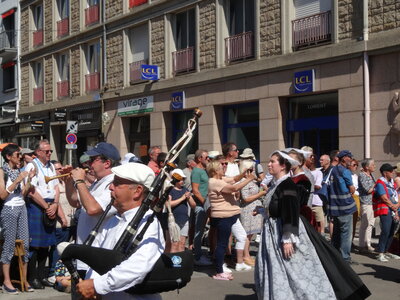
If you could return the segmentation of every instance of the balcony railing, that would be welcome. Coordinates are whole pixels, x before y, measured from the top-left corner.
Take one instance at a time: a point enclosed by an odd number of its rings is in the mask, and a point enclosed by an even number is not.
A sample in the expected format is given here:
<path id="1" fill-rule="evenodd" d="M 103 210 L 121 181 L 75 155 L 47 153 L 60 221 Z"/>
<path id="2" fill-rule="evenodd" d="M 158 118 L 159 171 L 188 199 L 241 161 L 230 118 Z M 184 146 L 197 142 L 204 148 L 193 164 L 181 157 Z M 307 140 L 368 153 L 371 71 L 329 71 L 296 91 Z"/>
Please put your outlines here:
<path id="1" fill-rule="evenodd" d="M 65 36 L 68 35 L 69 31 L 69 18 L 67 17 L 57 22 L 57 37 L 60 38 Z"/>
<path id="2" fill-rule="evenodd" d="M 330 42 L 332 34 L 331 33 L 331 13 L 332 12 L 328 11 L 323 13 L 313 15 L 300 19 L 292 21 L 292 44 L 294 51 L 302 47 L 306 47 L 316 45 L 316 44 Z"/>
<path id="3" fill-rule="evenodd" d="M 85 79 L 86 89 L 87 92 L 99 90 L 100 88 L 100 73 L 98 72 L 94 72 L 96 73 L 92 73 L 85 75 Z"/>
<path id="4" fill-rule="evenodd" d="M 0 33 L 0 51 L 4 49 L 7 49 L 16 48 L 16 31 L 3 31 L 1 32 Z"/>
<path id="5" fill-rule="evenodd" d="M 36 104 L 40 104 L 44 102 L 44 88 L 42 87 L 38 87 L 33 89 L 33 103 Z"/>
<path id="6" fill-rule="evenodd" d="M 141 81 L 141 65 L 143 64 L 147 64 L 147 60 L 141 60 L 139 61 L 133 62 L 129 64 L 130 74 L 130 82 L 131 84 Z"/>
<path id="7" fill-rule="evenodd" d="M 190 47 L 183 49 L 173 52 L 173 70 L 174 74 L 185 72 L 193 71 L 195 69 L 194 64 L 194 47 Z"/>
<path id="8" fill-rule="evenodd" d="M 34 32 L 33 33 L 33 46 L 36 47 L 43 45 L 43 29 L 39 29 L 41 30 L 38 30 Z"/>
<path id="9" fill-rule="evenodd" d="M 99 22 L 99 5 L 97 4 L 95 5 L 93 5 L 85 9 L 85 25 L 88 26 L 95 23 Z"/>
<path id="10" fill-rule="evenodd" d="M 66 97 L 69 96 L 69 80 L 65 80 L 57 82 L 57 97 L 60 98 Z"/>
<path id="11" fill-rule="evenodd" d="M 231 36 L 225 39 L 225 44 L 226 58 L 227 64 L 235 61 L 243 60 L 254 57 L 254 51 L 253 32 L 250 31 Z"/>
<path id="12" fill-rule="evenodd" d="M 148 0 L 129 0 L 129 8 L 136 7 L 134 6 L 139 6 L 148 2 Z"/>

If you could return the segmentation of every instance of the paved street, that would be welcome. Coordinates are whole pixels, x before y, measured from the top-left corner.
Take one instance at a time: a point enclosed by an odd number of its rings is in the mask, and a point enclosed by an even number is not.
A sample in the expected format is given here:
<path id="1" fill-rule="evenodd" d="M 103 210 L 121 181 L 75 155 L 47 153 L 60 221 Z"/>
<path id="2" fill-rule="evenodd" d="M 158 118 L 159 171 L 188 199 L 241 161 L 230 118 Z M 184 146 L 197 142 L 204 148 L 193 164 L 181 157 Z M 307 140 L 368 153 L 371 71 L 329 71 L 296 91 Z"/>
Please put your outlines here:
<path id="1" fill-rule="evenodd" d="M 196 268 L 191 281 L 186 287 L 179 291 L 179 295 L 176 291 L 169 292 L 162 295 L 164 300 L 171 300 L 180 299 L 184 300 L 189 299 L 220 300 L 239 300 L 244 299 L 248 300 L 257 299 L 254 293 L 254 288 L 253 271 L 241 272 L 237 272 L 233 271 L 234 277 L 234 281 L 220 281 L 214 280 L 210 277 L 214 272 L 214 268 Z M 352 268 L 357 272 L 373 294 L 367 299 L 400 299 L 400 260 L 391 260 L 387 263 L 379 262 L 376 260 L 374 255 L 367 256 L 355 253 L 351 254 L 354 260 L 361 264 Z M 70 299 L 70 295 L 61 293 L 49 288 L 32 293 L 25 293 L 15 296 L 0 294 L 0 300 L 13 300 L 17 299 L 22 300 L 44 299 L 65 300 Z M 356 237 L 354 243 L 359 244 Z M 377 238 L 372 241 L 377 242 Z"/>

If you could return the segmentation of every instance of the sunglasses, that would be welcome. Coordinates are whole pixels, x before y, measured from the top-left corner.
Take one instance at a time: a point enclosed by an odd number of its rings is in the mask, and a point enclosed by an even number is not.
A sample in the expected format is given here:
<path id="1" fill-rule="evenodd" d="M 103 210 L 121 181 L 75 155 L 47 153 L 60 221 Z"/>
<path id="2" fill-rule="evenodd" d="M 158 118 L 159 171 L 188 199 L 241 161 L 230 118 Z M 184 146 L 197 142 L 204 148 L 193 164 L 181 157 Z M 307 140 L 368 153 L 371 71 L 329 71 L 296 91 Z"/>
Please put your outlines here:
<path id="1" fill-rule="evenodd" d="M 53 150 L 39 150 L 46 153 L 47 154 L 48 154 L 51 153 L 49 154 L 53 153 Z"/>
<path id="2" fill-rule="evenodd" d="M 232 149 L 231 151 L 239 152 L 239 149 Z"/>
<path id="3" fill-rule="evenodd" d="M 229 164 L 226 162 L 221 163 L 222 166 L 227 166 Z"/>
<path id="4" fill-rule="evenodd" d="M 61 170 L 62 170 L 62 168 L 55 168 L 55 170 L 58 170 L 56 171 Z"/>
<path id="5" fill-rule="evenodd" d="M 352 164 L 353 167 L 358 167 L 358 164 Z"/>

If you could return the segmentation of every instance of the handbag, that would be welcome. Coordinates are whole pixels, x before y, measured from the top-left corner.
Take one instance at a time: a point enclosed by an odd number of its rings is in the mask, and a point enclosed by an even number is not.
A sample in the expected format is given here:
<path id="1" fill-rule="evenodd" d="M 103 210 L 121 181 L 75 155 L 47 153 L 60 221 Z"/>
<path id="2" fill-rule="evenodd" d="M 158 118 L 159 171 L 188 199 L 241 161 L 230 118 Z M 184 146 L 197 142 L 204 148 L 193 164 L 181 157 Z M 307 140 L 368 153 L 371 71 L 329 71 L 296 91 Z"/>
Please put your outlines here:
<path id="1" fill-rule="evenodd" d="M 319 190 L 315 190 L 314 193 L 317 194 L 324 203 L 328 203 L 329 199 L 329 191 L 330 179 L 329 179 L 333 168 L 332 167 L 328 175 L 324 181 L 322 181 L 321 187 Z"/>
<path id="2" fill-rule="evenodd" d="M 43 213 L 43 223 L 46 227 L 50 227 L 51 228 L 56 226 L 57 219 L 56 218 L 52 219 L 49 218 L 45 211 Z"/>

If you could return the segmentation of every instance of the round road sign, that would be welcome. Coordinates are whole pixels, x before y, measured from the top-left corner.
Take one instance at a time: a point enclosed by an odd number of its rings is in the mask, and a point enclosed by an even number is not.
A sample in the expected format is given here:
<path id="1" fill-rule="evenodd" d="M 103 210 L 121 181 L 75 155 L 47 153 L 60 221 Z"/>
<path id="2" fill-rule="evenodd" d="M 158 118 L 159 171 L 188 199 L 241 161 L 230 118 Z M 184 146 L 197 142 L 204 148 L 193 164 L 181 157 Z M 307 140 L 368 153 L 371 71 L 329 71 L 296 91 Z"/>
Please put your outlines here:
<path id="1" fill-rule="evenodd" d="M 69 144 L 76 144 L 77 140 L 77 136 L 75 134 L 71 133 L 70 133 L 66 135 L 66 142 Z"/>

